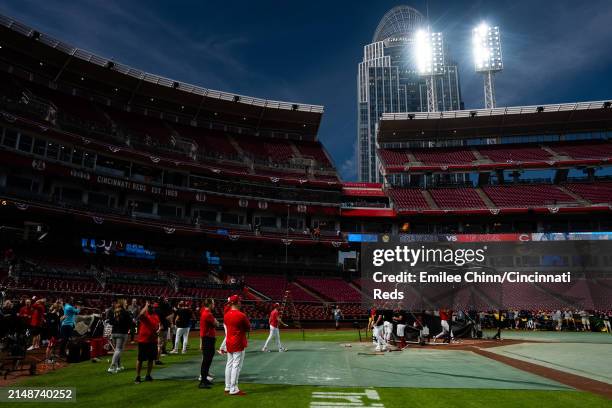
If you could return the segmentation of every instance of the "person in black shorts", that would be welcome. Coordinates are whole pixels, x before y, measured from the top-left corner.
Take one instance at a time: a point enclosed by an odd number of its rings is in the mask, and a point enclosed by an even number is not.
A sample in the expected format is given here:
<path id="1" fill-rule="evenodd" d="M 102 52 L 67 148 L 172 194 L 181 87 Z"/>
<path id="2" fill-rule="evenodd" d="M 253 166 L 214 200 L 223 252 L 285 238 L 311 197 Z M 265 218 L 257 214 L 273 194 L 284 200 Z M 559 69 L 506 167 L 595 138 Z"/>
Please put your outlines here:
<path id="1" fill-rule="evenodd" d="M 136 384 L 141 383 L 141 371 L 143 362 L 147 361 L 147 373 L 144 381 L 152 381 L 151 373 L 154 361 L 157 357 L 158 349 L 157 350 L 158 338 L 158 334 L 160 330 L 160 321 L 158 315 L 154 313 L 153 308 L 147 301 L 139 316 L 138 341 L 138 357 L 136 369 L 137 375 L 135 381 Z"/>

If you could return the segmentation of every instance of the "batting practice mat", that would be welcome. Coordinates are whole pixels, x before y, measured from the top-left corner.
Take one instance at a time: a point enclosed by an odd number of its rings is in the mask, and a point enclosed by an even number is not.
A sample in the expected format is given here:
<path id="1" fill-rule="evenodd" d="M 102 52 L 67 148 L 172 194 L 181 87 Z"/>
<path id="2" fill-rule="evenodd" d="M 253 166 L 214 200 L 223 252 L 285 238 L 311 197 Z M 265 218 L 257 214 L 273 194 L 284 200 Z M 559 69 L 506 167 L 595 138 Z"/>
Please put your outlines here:
<path id="1" fill-rule="evenodd" d="M 250 340 L 240 378 L 241 383 L 248 383 L 352 387 L 474 388 L 487 389 L 570 390 L 576 385 L 563 379 L 567 376 L 593 382 L 600 387 L 612 388 L 612 336 L 593 333 L 576 334 L 560 343 L 554 332 L 550 336 L 541 334 L 537 341 L 525 333 L 523 337 L 525 341 L 518 337 L 508 343 L 482 342 L 483 347 L 461 344 L 457 346 L 429 347 L 415 346 L 403 351 L 375 353 L 371 343 L 353 343 L 343 344 L 331 342 L 303 341 L 283 342 L 289 352 L 260 352 L 263 341 Z M 199 374 L 201 358 L 197 357 L 188 357 L 183 361 L 166 368 L 156 369 L 156 379 L 189 380 L 194 382 Z M 216 354 L 211 371 L 217 382 L 223 382 L 225 363 L 225 358 Z M 543 374 L 537 370 L 520 366 L 520 362 L 557 373 L 557 377 Z"/>

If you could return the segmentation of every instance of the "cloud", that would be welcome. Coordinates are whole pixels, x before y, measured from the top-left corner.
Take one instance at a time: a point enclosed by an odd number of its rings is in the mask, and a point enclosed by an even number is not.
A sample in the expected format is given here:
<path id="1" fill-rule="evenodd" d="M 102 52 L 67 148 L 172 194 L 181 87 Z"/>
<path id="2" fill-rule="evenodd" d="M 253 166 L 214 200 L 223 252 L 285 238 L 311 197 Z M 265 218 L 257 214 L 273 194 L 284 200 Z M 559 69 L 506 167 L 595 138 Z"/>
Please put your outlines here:
<path id="1" fill-rule="evenodd" d="M 356 144 L 353 144 L 352 155 L 343 161 L 339 168 L 340 175 L 343 180 L 357 180 L 357 153 Z"/>

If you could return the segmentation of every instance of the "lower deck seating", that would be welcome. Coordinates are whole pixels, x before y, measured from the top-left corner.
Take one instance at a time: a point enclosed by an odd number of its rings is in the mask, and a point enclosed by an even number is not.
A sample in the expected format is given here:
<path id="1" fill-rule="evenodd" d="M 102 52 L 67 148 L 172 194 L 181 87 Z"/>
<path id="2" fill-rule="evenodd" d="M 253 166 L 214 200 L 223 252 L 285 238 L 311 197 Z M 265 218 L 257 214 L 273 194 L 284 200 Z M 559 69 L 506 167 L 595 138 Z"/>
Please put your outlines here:
<path id="1" fill-rule="evenodd" d="M 299 282 L 319 293 L 329 300 L 339 302 L 357 302 L 361 301 L 361 293 L 351 286 L 344 280 L 335 278 L 326 278 L 305 277 L 299 278 Z"/>

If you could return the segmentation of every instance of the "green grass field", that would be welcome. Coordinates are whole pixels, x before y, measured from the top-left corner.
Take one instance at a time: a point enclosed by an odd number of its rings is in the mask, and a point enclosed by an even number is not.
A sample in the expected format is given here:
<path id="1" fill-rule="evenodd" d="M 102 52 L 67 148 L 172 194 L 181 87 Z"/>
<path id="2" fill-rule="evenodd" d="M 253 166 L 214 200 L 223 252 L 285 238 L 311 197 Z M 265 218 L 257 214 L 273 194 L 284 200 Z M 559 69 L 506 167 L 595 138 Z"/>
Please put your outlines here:
<path id="1" fill-rule="evenodd" d="M 38 376 L 25 378 L 14 387 L 75 387 L 77 402 L 67 406 L 90 407 L 168 407 L 200 406 L 231 407 L 237 406 L 264 407 L 309 407 L 314 398 L 313 392 L 364 392 L 364 387 L 350 388 L 257 384 L 245 382 L 241 384 L 241 389 L 249 394 L 244 397 L 225 396 L 223 392 L 223 378 L 217 378 L 215 386 L 208 390 L 197 389 L 196 370 L 193 381 L 179 380 L 156 380 L 151 383 L 134 384 L 135 349 L 124 352 L 123 360 L 127 370 L 118 374 L 106 374 L 107 362 L 96 363 L 84 362 Z M 399 388 L 373 388 L 378 394 L 381 400 L 371 402 L 381 403 L 386 407 L 422 406 L 427 407 L 530 407 L 612 407 L 612 402 L 592 394 L 570 390 L 542 391 L 489 389 Z M 305 335 L 306 341 L 324 341 L 340 343 L 358 341 L 356 331 L 307 331 Z M 154 369 L 153 376 L 176 365 L 182 364 L 187 358 L 196 359 L 199 355 L 198 338 L 191 338 L 188 355 L 170 355 L 164 358 L 165 366 Z M 282 335 L 283 341 L 302 341 L 302 331 L 285 331 Z M 258 332 L 251 335 L 252 340 L 265 339 L 267 332 Z M 3 407 L 22 407 L 24 403 L 1 403 Z M 45 403 L 44 407 L 66 406 L 66 403 Z M 216 355 L 214 364 L 223 366 L 223 359 Z M 37 403 L 25 403 L 32 406 Z M 296 365 L 295 370 L 302 369 Z"/>

